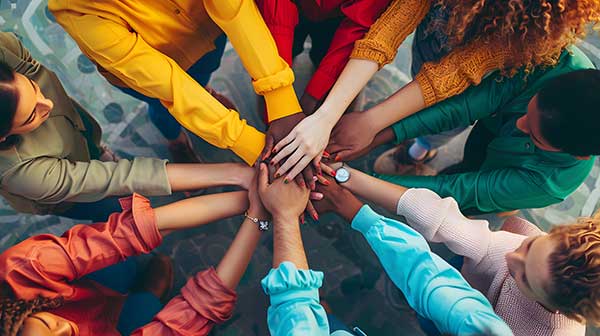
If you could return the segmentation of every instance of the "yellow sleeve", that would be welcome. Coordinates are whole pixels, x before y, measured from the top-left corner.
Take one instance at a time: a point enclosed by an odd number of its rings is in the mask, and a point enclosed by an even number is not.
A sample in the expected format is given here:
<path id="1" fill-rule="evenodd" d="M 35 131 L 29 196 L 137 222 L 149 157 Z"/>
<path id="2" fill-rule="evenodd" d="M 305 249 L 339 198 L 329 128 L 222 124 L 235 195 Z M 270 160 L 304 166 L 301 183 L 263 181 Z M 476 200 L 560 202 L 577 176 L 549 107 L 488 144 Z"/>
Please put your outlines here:
<path id="1" fill-rule="evenodd" d="M 422 90 L 425 106 L 428 107 L 446 99 L 460 94 L 472 85 L 478 85 L 485 76 L 487 74 L 496 70 L 504 69 L 510 61 L 511 56 L 510 49 L 505 45 L 498 43 L 492 43 L 486 44 L 476 41 L 454 50 L 444 57 L 438 62 L 428 62 L 423 65 L 415 78 Z"/>
<path id="2" fill-rule="evenodd" d="M 407 36 L 413 32 L 428 12 L 431 5 L 431 0 L 393 0 L 387 9 L 371 27 L 369 31 L 363 39 L 356 41 L 351 57 L 352 58 L 371 60 L 378 63 L 380 68 L 394 60 L 398 49 Z"/>
<path id="3" fill-rule="evenodd" d="M 147 96 L 158 98 L 181 125 L 208 142 L 218 147 L 231 149 L 248 164 L 254 164 L 264 146 L 264 135 L 241 119 L 237 111 L 227 109 L 192 78 L 172 59 L 152 47 L 140 36 L 121 25 L 94 15 L 76 15 L 66 11 L 55 12 L 57 20 L 78 44 L 83 52 L 102 67 L 117 77 L 128 86 Z"/>
<path id="4" fill-rule="evenodd" d="M 209 15 L 213 20 L 227 35 L 233 46 L 240 57 L 243 64 L 253 79 L 253 85 L 256 93 L 265 97 L 269 122 L 297 113 L 302 111 L 292 85 L 294 80 L 294 74 L 288 65 L 279 55 L 276 44 L 257 7 L 253 0 L 204 0 L 205 7 Z"/>

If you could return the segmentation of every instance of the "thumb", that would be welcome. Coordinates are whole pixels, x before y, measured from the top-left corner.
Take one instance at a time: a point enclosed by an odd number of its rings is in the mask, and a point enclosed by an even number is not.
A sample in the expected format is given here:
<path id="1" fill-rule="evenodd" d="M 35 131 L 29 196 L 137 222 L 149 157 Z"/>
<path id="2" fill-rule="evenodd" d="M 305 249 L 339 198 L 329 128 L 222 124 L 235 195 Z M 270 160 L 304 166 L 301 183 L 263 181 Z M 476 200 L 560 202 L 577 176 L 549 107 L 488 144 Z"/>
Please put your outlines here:
<path id="1" fill-rule="evenodd" d="M 261 162 L 259 166 L 258 179 L 258 187 L 259 191 L 263 191 L 267 188 L 268 184 L 268 169 L 265 163 Z"/>

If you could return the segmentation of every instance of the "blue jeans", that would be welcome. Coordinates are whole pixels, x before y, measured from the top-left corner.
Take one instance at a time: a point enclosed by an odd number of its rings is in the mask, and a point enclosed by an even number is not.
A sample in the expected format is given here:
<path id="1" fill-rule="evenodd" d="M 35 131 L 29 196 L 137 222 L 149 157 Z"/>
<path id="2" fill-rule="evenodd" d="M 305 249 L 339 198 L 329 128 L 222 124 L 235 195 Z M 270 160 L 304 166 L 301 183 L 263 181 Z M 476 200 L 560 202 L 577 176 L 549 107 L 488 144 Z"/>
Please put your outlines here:
<path id="1" fill-rule="evenodd" d="M 123 92 L 148 104 L 148 112 L 151 121 L 168 140 L 173 140 L 177 138 L 181 131 L 181 126 L 178 122 L 161 103 L 159 99 L 146 96 L 130 88 L 116 87 Z M 187 73 L 202 86 L 207 85 L 213 72 L 219 68 L 227 39 L 225 35 L 221 35 L 215 41 L 215 49 L 206 54 L 188 69 Z"/>
<path id="2" fill-rule="evenodd" d="M 149 292 L 137 292 L 129 294 L 122 308 L 117 326 L 117 330 L 123 335 L 129 335 L 138 328 L 150 323 L 155 315 L 164 307 L 158 298 Z M 123 294 L 128 294 L 133 285 L 137 275 L 137 265 L 133 258 L 129 258 L 124 261 L 110 266 L 87 275 L 85 278 L 96 281 L 102 285 Z"/>

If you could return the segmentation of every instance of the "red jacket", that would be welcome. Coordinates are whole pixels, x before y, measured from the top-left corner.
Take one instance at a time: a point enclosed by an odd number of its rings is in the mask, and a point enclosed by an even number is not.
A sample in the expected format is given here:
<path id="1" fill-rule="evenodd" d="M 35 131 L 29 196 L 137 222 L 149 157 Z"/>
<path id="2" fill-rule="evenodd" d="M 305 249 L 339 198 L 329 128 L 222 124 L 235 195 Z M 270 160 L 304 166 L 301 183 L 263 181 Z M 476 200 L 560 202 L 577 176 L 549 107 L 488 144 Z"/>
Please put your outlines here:
<path id="1" fill-rule="evenodd" d="M 110 216 L 107 222 L 90 225 L 78 225 L 65 232 L 62 237 L 46 234 L 32 237 L 12 247 L 0 255 L 0 287 L 9 287 L 18 299 L 33 299 L 40 295 L 49 298 L 64 297 L 64 305 L 49 312 L 69 320 L 75 335 L 119 335 L 116 326 L 125 296 L 88 279 L 82 279 L 85 275 L 124 260 L 130 256 L 147 253 L 163 242 L 156 225 L 154 213 L 147 199 L 138 195 L 121 200 L 124 211 Z M 222 322 L 230 317 L 236 300 L 236 293 L 224 286 L 213 268 L 196 274 L 181 290 L 181 294 L 174 298 L 159 312 L 151 323 L 135 331 L 132 335 L 206 335 L 215 323 Z"/>
<path id="2" fill-rule="evenodd" d="M 276 42 L 280 55 L 291 67 L 292 59 L 292 49 L 294 37 L 294 31 L 299 22 L 299 9 L 310 21 L 320 21 L 335 17 L 344 17 L 335 34 L 328 51 L 308 84 L 305 92 L 318 100 L 322 99 L 332 87 L 346 64 L 353 49 L 355 41 L 362 38 L 372 25 L 388 6 L 391 0 L 298 0 L 294 1 L 290 0 L 255 0 Z"/>

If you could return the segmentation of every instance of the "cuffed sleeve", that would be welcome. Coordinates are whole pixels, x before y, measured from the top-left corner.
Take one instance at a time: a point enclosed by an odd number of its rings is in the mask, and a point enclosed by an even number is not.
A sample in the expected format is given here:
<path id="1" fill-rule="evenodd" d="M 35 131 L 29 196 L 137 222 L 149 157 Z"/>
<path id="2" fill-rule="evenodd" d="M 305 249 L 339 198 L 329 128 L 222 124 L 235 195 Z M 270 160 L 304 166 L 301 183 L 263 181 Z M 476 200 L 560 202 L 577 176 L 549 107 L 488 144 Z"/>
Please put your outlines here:
<path id="1" fill-rule="evenodd" d="M 104 162 L 96 160 L 85 162 L 46 157 L 41 157 L 20 164 L 5 173 L 2 177 L 2 188 L 10 193 L 24 197 L 40 203 L 53 204 L 64 202 L 94 202 L 109 196 L 119 196 L 131 194 L 135 192 L 150 196 L 167 195 L 172 194 L 166 171 L 166 161 L 152 158 L 136 158 L 130 161 L 123 159 L 116 162 Z"/>
<path id="2" fill-rule="evenodd" d="M 181 294 L 172 299 L 155 317 L 152 322 L 137 330 L 131 335 L 142 336 L 147 336 L 151 335 L 162 336 L 187 335 L 207 335 L 215 324 L 223 323 L 230 318 L 237 299 L 236 293 L 225 285 L 218 276 L 214 268 L 200 272 L 194 277 L 190 279 L 182 289 Z"/>
<path id="3" fill-rule="evenodd" d="M 242 62 L 254 81 L 254 87 L 257 93 L 264 96 L 266 102 L 269 122 L 297 113 L 302 111 L 292 85 L 294 80 L 293 73 L 286 62 L 279 55 L 276 44 L 253 0 L 204 0 L 207 12 L 213 20 L 226 34 L 240 57 Z"/>
<path id="4" fill-rule="evenodd" d="M 124 260 L 129 257 L 149 252 L 163 242 L 157 227 L 154 212 L 148 200 L 136 194 L 121 201 L 123 212 L 110 215 L 108 222 L 89 225 L 77 225 L 66 232 L 60 237 L 48 234 L 32 237 L 16 245 L 3 253 L 0 257 L 0 276 L 21 298 L 32 299 L 40 295 L 49 298 L 62 296 L 66 299 L 76 294 L 70 283 L 93 272 Z"/>
<path id="5" fill-rule="evenodd" d="M 477 41 L 452 51 L 438 62 L 428 62 L 424 64 L 415 78 L 422 90 L 425 106 L 428 107 L 451 97 L 462 93 L 469 87 L 473 85 L 478 85 L 486 75 L 494 71 L 504 69 L 509 62 L 511 57 L 511 50 L 507 45 L 503 45 L 499 43 L 483 43 Z"/>
<path id="6" fill-rule="evenodd" d="M 249 126 L 236 111 L 227 109 L 190 76 L 171 58 L 150 46 L 140 35 L 121 24 L 93 15 L 76 13 L 72 11 L 59 10 L 54 12 L 57 20 L 78 44 L 83 52 L 107 71 L 114 75 L 126 85 L 144 95 L 159 99 L 180 124 L 209 143 L 221 148 L 231 149 L 237 154 L 246 152 L 242 149 L 238 150 L 237 146 L 253 146 L 253 155 L 246 154 L 241 158 L 251 165 L 261 152 L 264 145 L 264 136 L 257 131 L 248 131 Z M 251 141 L 240 142 L 240 136 L 253 134 Z M 250 55 L 257 58 L 261 55 Z"/>
<path id="7" fill-rule="evenodd" d="M 396 55 L 398 49 L 407 36 L 412 33 L 423 19 L 429 10 L 431 4 L 431 0 L 393 0 L 387 9 L 372 26 L 364 38 L 356 42 L 352 53 L 350 57 L 352 58 L 372 60 L 378 63 L 380 68 L 387 64 L 392 62 Z"/>
<path id="8" fill-rule="evenodd" d="M 271 334 L 275 336 L 286 335 L 329 335 L 329 329 L 325 311 L 319 303 L 319 296 L 318 289 L 322 286 L 323 273 L 310 270 L 299 270 L 292 262 L 284 262 L 276 269 L 272 269 L 261 282 L 264 291 L 270 298 L 271 304 L 268 310 L 268 323 Z"/>
<path id="9" fill-rule="evenodd" d="M 470 286 L 457 270 L 431 251 L 427 243 L 419 233 L 406 225 L 397 221 L 379 215 L 365 205 L 353 219 L 352 227 L 362 233 L 378 257 L 387 273 L 397 287 L 402 291 L 410 306 L 420 315 L 433 321 L 440 332 L 456 335 L 512 335 L 510 329 L 494 312 L 493 308 L 485 296 Z"/>

